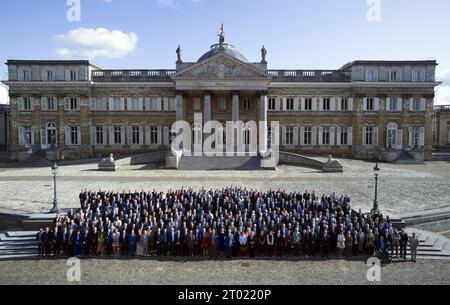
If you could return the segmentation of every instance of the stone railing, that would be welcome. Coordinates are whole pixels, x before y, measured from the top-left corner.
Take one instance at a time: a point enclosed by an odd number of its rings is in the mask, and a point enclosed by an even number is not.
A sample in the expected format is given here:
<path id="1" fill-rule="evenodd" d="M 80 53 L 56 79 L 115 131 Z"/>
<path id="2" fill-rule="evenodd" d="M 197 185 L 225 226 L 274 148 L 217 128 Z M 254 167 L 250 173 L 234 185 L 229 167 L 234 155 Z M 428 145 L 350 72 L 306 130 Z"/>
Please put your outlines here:
<path id="1" fill-rule="evenodd" d="M 351 82 L 351 76 L 349 71 L 333 70 L 268 70 L 268 74 L 272 76 L 273 81 L 278 82 Z"/>
<path id="2" fill-rule="evenodd" d="M 176 70 L 96 70 L 92 72 L 92 81 L 97 82 L 170 82 L 171 80 L 170 76 L 174 75 L 176 72 Z"/>

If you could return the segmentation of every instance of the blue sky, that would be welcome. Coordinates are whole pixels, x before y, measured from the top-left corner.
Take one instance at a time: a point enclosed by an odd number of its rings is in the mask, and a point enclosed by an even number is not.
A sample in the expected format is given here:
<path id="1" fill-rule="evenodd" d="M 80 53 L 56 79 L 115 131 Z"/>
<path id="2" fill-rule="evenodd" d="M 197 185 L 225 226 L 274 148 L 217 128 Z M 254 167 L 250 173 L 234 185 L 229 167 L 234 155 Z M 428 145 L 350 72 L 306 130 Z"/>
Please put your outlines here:
<path id="1" fill-rule="evenodd" d="M 269 68 L 310 69 L 337 69 L 347 62 L 358 59 L 424 59 L 435 58 L 439 61 L 438 74 L 446 83 L 439 91 L 439 103 L 450 102 L 450 39 L 448 39 L 450 26 L 450 0 L 381 0 L 380 21 L 368 21 L 367 13 L 371 6 L 366 3 L 377 0 L 211 0 L 81 0 L 81 18 L 79 22 L 69 22 L 66 16 L 69 7 L 66 0 L 16 0 L 0 2 L 0 36 L 2 40 L 0 59 L 3 64 L 7 59 L 37 59 L 86 58 L 107 68 L 174 68 L 176 58 L 175 49 L 181 43 L 184 61 L 195 61 L 217 41 L 217 31 L 221 22 L 225 23 L 226 41 L 231 43 L 251 61 L 259 61 L 262 44 L 268 51 Z M 0 78 L 5 76 L 6 66 L 2 64 L 0 68 Z"/>

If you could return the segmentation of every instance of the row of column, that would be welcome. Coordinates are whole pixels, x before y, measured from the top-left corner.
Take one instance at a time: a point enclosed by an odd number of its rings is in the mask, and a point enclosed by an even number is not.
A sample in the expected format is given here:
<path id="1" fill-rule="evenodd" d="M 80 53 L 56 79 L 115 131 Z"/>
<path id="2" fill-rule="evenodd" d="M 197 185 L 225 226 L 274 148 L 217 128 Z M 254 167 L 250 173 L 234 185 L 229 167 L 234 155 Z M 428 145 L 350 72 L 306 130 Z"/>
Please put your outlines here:
<path id="1" fill-rule="evenodd" d="M 260 149 L 267 149 L 267 138 L 268 132 L 267 121 L 268 99 L 268 94 L 266 91 L 262 91 L 260 95 L 259 106 L 259 121 L 264 123 L 259 125 L 260 130 L 259 131 L 261 135 L 259 139 Z M 212 116 L 211 109 L 211 92 L 205 92 L 204 97 L 204 105 L 203 118 L 204 122 L 211 121 Z M 233 90 L 232 97 L 232 119 L 233 123 L 239 121 L 239 92 Z M 184 120 L 184 113 L 183 96 L 182 92 L 177 92 L 176 99 L 176 118 L 177 122 Z M 237 131 L 235 128 L 234 133 L 234 138 L 236 142 L 237 136 Z"/>

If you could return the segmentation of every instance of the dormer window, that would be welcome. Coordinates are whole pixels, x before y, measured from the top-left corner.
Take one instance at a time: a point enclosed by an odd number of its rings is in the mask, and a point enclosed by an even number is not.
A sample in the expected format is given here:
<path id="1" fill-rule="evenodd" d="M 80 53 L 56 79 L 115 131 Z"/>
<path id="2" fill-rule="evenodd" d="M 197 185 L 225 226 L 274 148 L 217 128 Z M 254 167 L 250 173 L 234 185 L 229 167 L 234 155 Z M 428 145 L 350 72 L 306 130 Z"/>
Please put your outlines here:
<path id="1" fill-rule="evenodd" d="M 412 82 L 420 82 L 421 80 L 421 71 L 417 70 L 413 70 L 415 71 L 412 71 Z"/>
<path id="2" fill-rule="evenodd" d="M 373 70 L 368 70 L 367 73 L 366 77 L 366 81 L 371 82 L 372 82 L 376 81 L 375 76 L 375 71 Z"/>
<path id="3" fill-rule="evenodd" d="M 398 78 L 399 74 L 398 71 L 393 70 L 391 71 L 390 72 L 390 82 L 395 82 L 399 81 L 399 76 Z"/>

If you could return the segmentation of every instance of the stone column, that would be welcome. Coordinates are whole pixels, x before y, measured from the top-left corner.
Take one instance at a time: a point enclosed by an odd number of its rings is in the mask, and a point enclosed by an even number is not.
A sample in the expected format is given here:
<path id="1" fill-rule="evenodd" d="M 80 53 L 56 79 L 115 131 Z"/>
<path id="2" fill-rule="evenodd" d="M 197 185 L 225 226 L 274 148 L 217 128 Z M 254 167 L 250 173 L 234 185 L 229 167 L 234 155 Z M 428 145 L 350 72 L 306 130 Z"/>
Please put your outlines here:
<path id="1" fill-rule="evenodd" d="M 207 92 L 204 92 L 204 123 L 211 121 L 211 94 L 209 91 L 205 91 Z"/>
<path id="2" fill-rule="evenodd" d="M 268 105 L 268 92 L 266 91 L 262 91 L 260 97 L 260 105 L 259 123 L 260 121 L 259 128 L 259 150 L 266 150 L 268 146 L 268 117 L 267 113 Z"/>
<path id="3" fill-rule="evenodd" d="M 239 92 L 237 91 L 233 91 L 232 94 L 232 122 L 235 124 L 238 120 L 239 122 Z M 237 139 L 238 133 L 237 127 L 233 129 L 234 138 L 233 145 L 235 149 L 238 145 Z"/>

